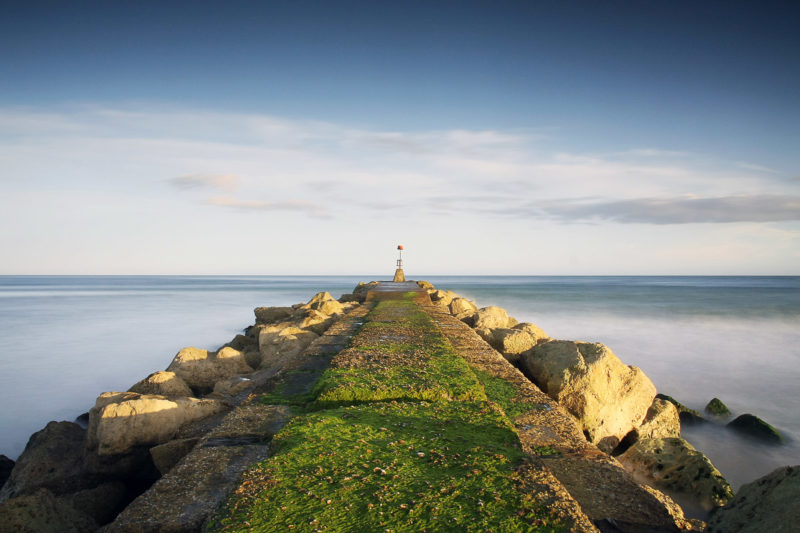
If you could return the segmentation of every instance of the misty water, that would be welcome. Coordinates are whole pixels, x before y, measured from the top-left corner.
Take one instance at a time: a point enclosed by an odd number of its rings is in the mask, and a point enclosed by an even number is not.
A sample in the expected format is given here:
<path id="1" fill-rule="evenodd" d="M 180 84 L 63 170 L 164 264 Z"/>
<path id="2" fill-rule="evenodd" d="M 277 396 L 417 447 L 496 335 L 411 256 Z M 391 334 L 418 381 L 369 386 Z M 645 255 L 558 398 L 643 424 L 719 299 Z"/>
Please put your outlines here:
<path id="1" fill-rule="evenodd" d="M 554 338 L 604 342 L 625 362 L 641 367 L 661 391 L 700 411 L 712 397 L 720 397 L 736 415 L 749 411 L 776 426 L 789 441 L 784 446 L 767 446 L 742 438 L 720 426 L 684 427 L 683 436 L 708 456 L 736 488 L 782 465 L 800 462 L 800 277 L 415 277 L 431 280 L 437 287 L 451 289 L 475 300 L 479 306 L 500 305 L 521 321 L 535 322 Z M 91 407 L 100 391 L 124 390 L 153 371 L 164 369 L 178 350 L 187 345 L 215 350 L 253 322 L 252 308 L 264 305 L 288 305 L 309 299 L 316 292 L 326 290 L 336 296 L 351 291 L 358 281 L 369 281 L 377 276 L 263 277 L 35 277 L 13 276 L 0 279 L 0 453 L 16 459 L 30 435 L 51 420 L 71 420 Z"/>

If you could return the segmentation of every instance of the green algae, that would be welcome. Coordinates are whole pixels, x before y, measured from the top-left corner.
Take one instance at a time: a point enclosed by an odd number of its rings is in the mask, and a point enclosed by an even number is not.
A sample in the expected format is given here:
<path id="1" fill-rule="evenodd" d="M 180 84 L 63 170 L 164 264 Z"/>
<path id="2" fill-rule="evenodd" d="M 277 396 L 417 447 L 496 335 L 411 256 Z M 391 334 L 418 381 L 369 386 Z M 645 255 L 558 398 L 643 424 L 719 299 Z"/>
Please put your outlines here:
<path id="1" fill-rule="evenodd" d="M 523 501 L 517 489 L 516 468 L 523 459 L 516 433 L 502 412 L 487 402 L 430 402 L 408 403 L 391 402 L 337 408 L 296 418 L 274 438 L 275 454 L 248 472 L 240 489 L 215 516 L 209 529 L 213 531 L 272 531 L 290 529 L 301 531 L 565 531 L 564 527 L 544 509 Z"/>
<path id="2" fill-rule="evenodd" d="M 472 367 L 472 371 L 481 383 L 488 399 L 500 405 L 510 419 L 513 420 L 519 416 L 533 410 L 538 410 L 544 408 L 541 404 L 534 402 L 521 402 L 516 399 L 517 391 L 515 387 L 504 379 L 496 377 L 482 370 Z"/>

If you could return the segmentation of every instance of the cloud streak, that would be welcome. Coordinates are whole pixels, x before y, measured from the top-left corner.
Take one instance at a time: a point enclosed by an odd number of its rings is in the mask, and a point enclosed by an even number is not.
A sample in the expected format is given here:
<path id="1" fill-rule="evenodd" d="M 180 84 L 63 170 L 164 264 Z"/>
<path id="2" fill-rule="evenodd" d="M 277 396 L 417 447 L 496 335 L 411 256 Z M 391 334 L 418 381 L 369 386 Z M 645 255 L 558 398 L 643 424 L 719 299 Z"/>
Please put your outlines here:
<path id="1" fill-rule="evenodd" d="M 590 222 L 604 221 L 628 224 L 655 224 L 659 225 L 674 224 L 711 223 L 769 222 L 800 221 L 800 196 L 753 195 L 709 198 L 646 198 L 618 201 L 596 202 L 592 203 L 572 202 L 542 205 L 530 210 L 530 214 L 537 216 L 543 214 L 563 222 Z"/>
<path id="2" fill-rule="evenodd" d="M 187 189 L 208 188 L 229 191 L 233 191 L 237 189 L 238 185 L 238 177 L 232 174 L 193 174 L 189 175 L 184 175 L 172 178 L 168 180 L 170 184 L 180 189 Z"/>
<path id="3" fill-rule="evenodd" d="M 325 207 L 307 202 L 303 201 L 288 201 L 270 202 L 264 201 L 242 200 L 226 196 L 210 197 L 205 200 L 206 205 L 229 208 L 244 211 L 277 212 L 297 212 L 304 213 L 316 218 L 331 218 L 331 214 Z"/>

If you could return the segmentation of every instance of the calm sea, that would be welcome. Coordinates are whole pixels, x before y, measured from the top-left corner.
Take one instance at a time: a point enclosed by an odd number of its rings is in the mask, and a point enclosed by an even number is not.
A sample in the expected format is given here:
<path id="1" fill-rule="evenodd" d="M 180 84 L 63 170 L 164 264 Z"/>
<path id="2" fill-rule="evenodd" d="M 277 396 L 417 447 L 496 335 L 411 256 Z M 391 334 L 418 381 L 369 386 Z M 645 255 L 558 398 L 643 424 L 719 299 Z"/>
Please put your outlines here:
<path id="1" fill-rule="evenodd" d="M 791 441 L 785 447 L 761 447 L 716 427 L 684 429 L 684 437 L 704 451 L 736 487 L 778 467 L 800 461 L 800 277 L 417 277 L 474 299 L 479 306 L 500 305 L 521 321 L 535 322 L 554 338 L 604 342 L 626 363 L 641 367 L 662 391 L 699 410 L 713 397 L 721 398 L 736 414 L 751 412 L 777 426 Z M 42 428 L 49 420 L 71 420 L 92 406 L 99 392 L 126 389 L 153 371 L 164 369 L 178 350 L 187 345 L 215 350 L 253 322 L 252 308 L 265 305 L 288 305 L 309 299 L 316 292 L 326 290 L 337 296 L 376 276 L 264 277 L 216 276 L 120 277 L 0 276 L 0 453 L 16 459 L 31 433 Z"/>

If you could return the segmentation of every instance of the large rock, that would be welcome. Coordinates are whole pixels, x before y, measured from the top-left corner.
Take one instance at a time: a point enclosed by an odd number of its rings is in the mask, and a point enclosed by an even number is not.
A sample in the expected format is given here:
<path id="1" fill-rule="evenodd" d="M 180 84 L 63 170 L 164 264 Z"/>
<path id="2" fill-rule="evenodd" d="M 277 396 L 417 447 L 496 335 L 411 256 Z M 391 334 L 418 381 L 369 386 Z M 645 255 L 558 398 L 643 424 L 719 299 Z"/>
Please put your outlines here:
<path id="1" fill-rule="evenodd" d="M 379 284 L 376 280 L 368 283 L 360 282 L 354 289 L 352 295 L 352 300 L 348 299 L 348 301 L 356 301 L 360 303 L 365 302 L 368 292 Z"/>
<path id="2" fill-rule="evenodd" d="M 99 525 L 90 517 L 80 512 L 65 502 L 58 499 L 49 491 L 45 489 L 40 489 L 32 494 L 11 499 L 0 503 L 0 533 L 94 533 Z"/>
<path id="3" fill-rule="evenodd" d="M 634 430 L 637 439 L 679 438 L 681 434 L 680 417 L 677 409 L 672 403 L 655 397 L 652 404 L 648 410 L 644 420 L 640 426 Z"/>
<path id="4" fill-rule="evenodd" d="M 312 331 L 318 335 L 323 334 L 334 321 L 334 317 L 327 315 L 319 311 L 309 309 L 307 312 L 305 317 L 298 324 L 301 329 L 306 329 Z M 341 309 L 345 309 L 343 305 Z"/>
<path id="5" fill-rule="evenodd" d="M 84 488 L 88 483 L 83 466 L 84 450 L 86 431 L 77 424 L 70 422 L 49 422 L 46 427 L 31 436 L 23 452 L 18 459 L 7 481 L 0 491 L 0 500 L 31 493 L 41 488 L 46 488 L 55 493 L 60 494 Z"/>
<path id="6" fill-rule="evenodd" d="M 730 417 L 732 413 L 726 405 L 719 399 L 715 397 L 706 405 L 704 410 L 706 414 L 710 415 L 717 418 L 725 419 Z"/>
<path id="7" fill-rule="evenodd" d="M 510 328 L 498 328 L 491 331 L 490 339 L 488 341 L 493 347 L 504 355 L 506 359 L 513 363 L 517 363 L 521 358 L 521 354 L 531 349 L 538 343 L 549 339 L 545 332 L 535 325 L 530 323 L 522 323 Z"/>
<path id="8" fill-rule="evenodd" d="M 326 292 L 319 292 L 307 303 L 306 308 L 317 311 L 325 315 L 341 314 L 343 312 L 343 308 L 342 304 L 332 297 L 330 293 Z"/>
<path id="9" fill-rule="evenodd" d="M 617 458 L 624 467 L 636 476 L 642 476 L 650 481 L 657 488 L 691 495 L 707 510 L 724 505 L 733 498 L 733 491 L 730 485 L 705 455 L 695 449 L 682 438 L 667 438 L 665 439 L 642 439 Z"/>
<path id="10" fill-rule="evenodd" d="M 288 319 L 294 311 L 291 307 L 258 307 L 253 310 L 256 318 L 256 324 L 270 324 L 280 322 Z"/>
<path id="11" fill-rule="evenodd" d="M 425 290 L 435 290 L 435 288 L 433 284 L 427 281 L 421 280 L 417 281 L 416 280 L 417 285 L 421 288 Z"/>
<path id="12" fill-rule="evenodd" d="M 458 319 L 469 323 L 474 315 L 477 311 L 477 306 L 467 298 L 457 297 L 452 299 L 449 306 L 450 313 Z"/>
<path id="13" fill-rule="evenodd" d="M 243 353 L 230 347 L 224 347 L 217 352 L 212 352 L 192 347 L 181 349 L 167 369 L 167 371 L 173 372 L 191 387 L 200 391 L 208 391 L 212 390 L 216 382 L 236 375 L 252 373 L 253 369 L 249 366 Z"/>
<path id="14" fill-rule="evenodd" d="M 149 375 L 148 377 L 140 381 L 130 388 L 128 392 L 135 392 L 141 394 L 172 396 L 192 396 L 193 394 L 188 385 L 179 377 L 174 372 L 160 371 Z"/>
<path id="15" fill-rule="evenodd" d="M 150 453 L 154 464 L 161 474 L 165 475 L 185 456 L 196 446 L 200 439 L 199 437 L 193 437 L 173 440 L 150 448 Z"/>
<path id="16" fill-rule="evenodd" d="M 743 435 L 771 444 L 780 444 L 784 442 L 782 435 L 772 426 L 763 420 L 751 414 L 743 414 L 725 426 L 734 430 Z"/>
<path id="17" fill-rule="evenodd" d="M 474 317 L 472 326 L 476 329 L 486 329 L 511 328 L 518 324 L 514 318 L 509 317 L 505 310 L 496 306 L 488 306 L 478 310 Z"/>
<path id="18" fill-rule="evenodd" d="M 611 350 L 602 344 L 570 341 L 548 341 L 539 344 L 522 356 L 523 365 L 529 376 L 550 396 L 561 403 L 579 422 L 587 439 L 607 453 L 611 452 L 625 435 L 642 423 L 656 393 L 655 386 L 639 368 L 623 364 Z"/>
<path id="19" fill-rule="evenodd" d="M 87 445 L 90 450 L 96 450 L 98 455 L 111 455 L 127 453 L 137 446 L 151 446 L 171 440 L 183 424 L 210 416 L 226 409 L 226 405 L 218 400 L 181 397 L 168 398 L 164 396 L 149 395 L 127 392 L 108 392 L 100 395 L 90 413 Z"/>
<path id="20" fill-rule="evenodd" d="M 262 358 L 261 368 L 267 368 L 273 366 L 283 359 L 296 356 L 308 347 L 318 336 L 316 333 L 296 327 L 287 327 L 283 328 L 273 327 L 268 327 L 261 330 L 259 334 L 259 348 Z"/>
<path id="21" fill-rule="evenodd" d="M 453 299 L 458 297 L 458 295 L 450 291 L 437 290 L 433 289 L 435 290 L 429 291 L 429 296 L 432 302 L 437 305 L 450 308 L 449 306 Z"/>
<path id="22" fill-rule="evenodd" d="M 708 521 L 707 533 L 739 533 L 788 532 L 797 531 L 800 525 L 800 465 L 782 467 L 755 481 L 744 485 L 740 488 L 736 497 L 725 506 L 716 510 Z"/>

